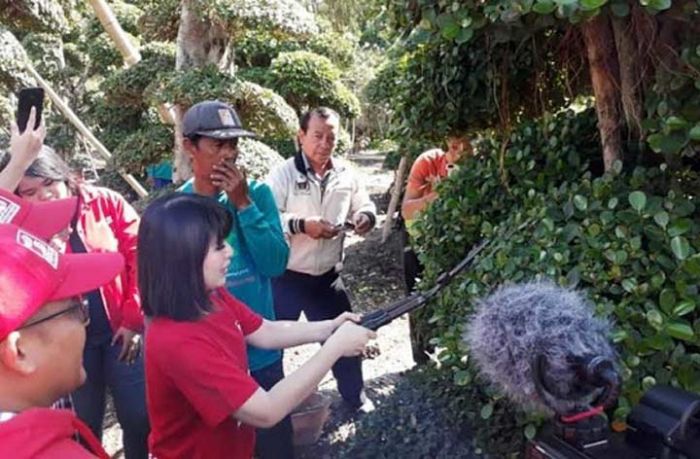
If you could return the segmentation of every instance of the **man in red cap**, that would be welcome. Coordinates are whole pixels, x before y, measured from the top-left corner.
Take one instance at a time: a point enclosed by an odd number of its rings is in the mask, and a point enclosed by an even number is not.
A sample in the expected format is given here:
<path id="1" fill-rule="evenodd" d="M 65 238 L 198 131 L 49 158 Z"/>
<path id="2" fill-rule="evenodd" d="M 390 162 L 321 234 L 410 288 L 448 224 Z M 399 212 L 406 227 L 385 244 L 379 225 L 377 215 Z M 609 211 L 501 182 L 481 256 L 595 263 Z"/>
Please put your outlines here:
<path id="1" fill-rule="evenodd" d="M 85 378 L 82 360 L 86 325 L 89 315 L 79 296 L 111 280 L 122 270 L 124 262 L 122 254 L 113 253 L 61 254 L 39 237 L 13 224 L 0 224 L 0 457 L 31 458 L 54 457 L 68 458 L 83 457 L 108 457 L 89 429 L 69 411 L 47 409 L 55 400 L 79 387 Z M 56 225 L 66 224 L 71 213 L 61 213 L 56 202 L 31 208 L 18 199 L 12 200 L 3 195 L 5 205 L 19 205 L 12 212 L 14 219 L 49 238 Z M 33 213 L 39 211 L 48 211 L 43 226 Z M 88 449 L 75 441 L 75 433 L 79 433 Z"/>

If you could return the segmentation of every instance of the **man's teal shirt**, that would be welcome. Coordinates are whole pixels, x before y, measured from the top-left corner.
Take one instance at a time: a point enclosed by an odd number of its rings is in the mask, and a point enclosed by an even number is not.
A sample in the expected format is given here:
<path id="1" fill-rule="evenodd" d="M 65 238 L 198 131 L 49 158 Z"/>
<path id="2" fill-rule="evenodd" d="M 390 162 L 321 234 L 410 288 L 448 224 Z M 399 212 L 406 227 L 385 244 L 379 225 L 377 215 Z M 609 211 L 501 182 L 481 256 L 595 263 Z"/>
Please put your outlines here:
<path id="1" fill-rule="evenodd" d="M 284 272 L 287 265 L 289 250 L 281 226 L 279 213 L 270 188 L 265 184 L 251 180 L 248 185 L 251 205 L 239 211 L 230 203 L 226 194 L 222 192 L 214 198 L 228 209 L 233 216 L 233 227 L 227 239 L 233 250 L 233 254 L 226 278 L 227 289 L 237 298 L 266 319 L 274 320 L 275 316 L 270 278 L 280 275 Z M 265 350 L 248 346 L 248 355 L 250 371 L 255 371 L 270 365 L 282 357 L 279 350 Z M 179 190 L 186 193 L 194 193 L 193 180 L 189 180 Z"/>

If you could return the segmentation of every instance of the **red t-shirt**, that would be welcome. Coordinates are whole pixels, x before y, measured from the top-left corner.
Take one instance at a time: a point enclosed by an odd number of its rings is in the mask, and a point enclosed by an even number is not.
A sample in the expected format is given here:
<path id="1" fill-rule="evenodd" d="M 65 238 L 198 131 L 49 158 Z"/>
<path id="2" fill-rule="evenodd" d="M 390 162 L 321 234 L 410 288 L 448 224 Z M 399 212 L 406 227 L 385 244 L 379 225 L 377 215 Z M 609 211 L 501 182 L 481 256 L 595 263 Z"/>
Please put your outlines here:
<path id="1" fill-rule="evenodd" d="M 217 289 L 211 297 L 216 310 L 197 322 L 179 322 L 164 318 L 156 318 L 146 327 L 145 362 L 147 400 L 151 430 L 149 444 L 152 455 L 158 459 L 181 458 L 252 458 L 255 438 L 253 428 L 239 423 L 232 416 L 254 393 L 259 387 L 249 374 L 244 337 L 258 329 L 263 319 L 223 289 Z"/>

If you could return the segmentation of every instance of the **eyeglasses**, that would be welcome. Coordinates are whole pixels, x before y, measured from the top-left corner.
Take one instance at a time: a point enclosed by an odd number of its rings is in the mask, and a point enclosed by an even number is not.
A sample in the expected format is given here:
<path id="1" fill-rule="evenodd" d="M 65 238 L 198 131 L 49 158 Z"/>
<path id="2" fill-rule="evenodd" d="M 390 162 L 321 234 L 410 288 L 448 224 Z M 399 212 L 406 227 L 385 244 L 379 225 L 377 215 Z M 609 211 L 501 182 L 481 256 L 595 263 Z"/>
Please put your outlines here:
<path id="1" fill-rule="evenodd" d="M 86 298 L 77 298 L 71 302 L 71 306 L 42 318 L 29 322 L 22 326 L 16 329 L 17 330 L 25 329 L 32 326 L 36 325 L 55 318 L 65 314 L 74 314 L 84 326 L 89 325 L 90 321 L 88 302 Z"/>

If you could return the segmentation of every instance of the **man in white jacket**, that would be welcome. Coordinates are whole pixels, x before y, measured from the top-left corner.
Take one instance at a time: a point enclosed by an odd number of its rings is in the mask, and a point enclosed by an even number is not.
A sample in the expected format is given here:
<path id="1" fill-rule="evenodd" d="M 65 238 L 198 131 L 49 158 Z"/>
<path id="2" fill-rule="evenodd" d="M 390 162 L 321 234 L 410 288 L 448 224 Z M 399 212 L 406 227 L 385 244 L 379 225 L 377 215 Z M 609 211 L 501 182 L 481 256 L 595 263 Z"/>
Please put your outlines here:
<path id="1" fill-rule="evenodd" d="M 276 317 L 281 320 L 298 320 L 302 309 L 309 321 L 332 319 L 342 312 L 351 310 L 350 302 L 340 275 L 344 253 L 344 232 L 352 230 L 361 235 L 370 231 L 376 223 L 376 209 L 356 171 L 343 161 L 333 156 L 339 129 L 339 115 L 332 109 L 322 107 L 311 110 L 301 117 L 298 135 L 300 151 L 270 173 L 267 182 L 271 188 L 282 217 L 282 225 L 290 246 L 290 255 L 285 274 L 272 280 Z M 351 408 L 370 410 L 372 405 L 364 395 L 360 357 L 340 359 L 333 368 L 340 394 Z"/>

